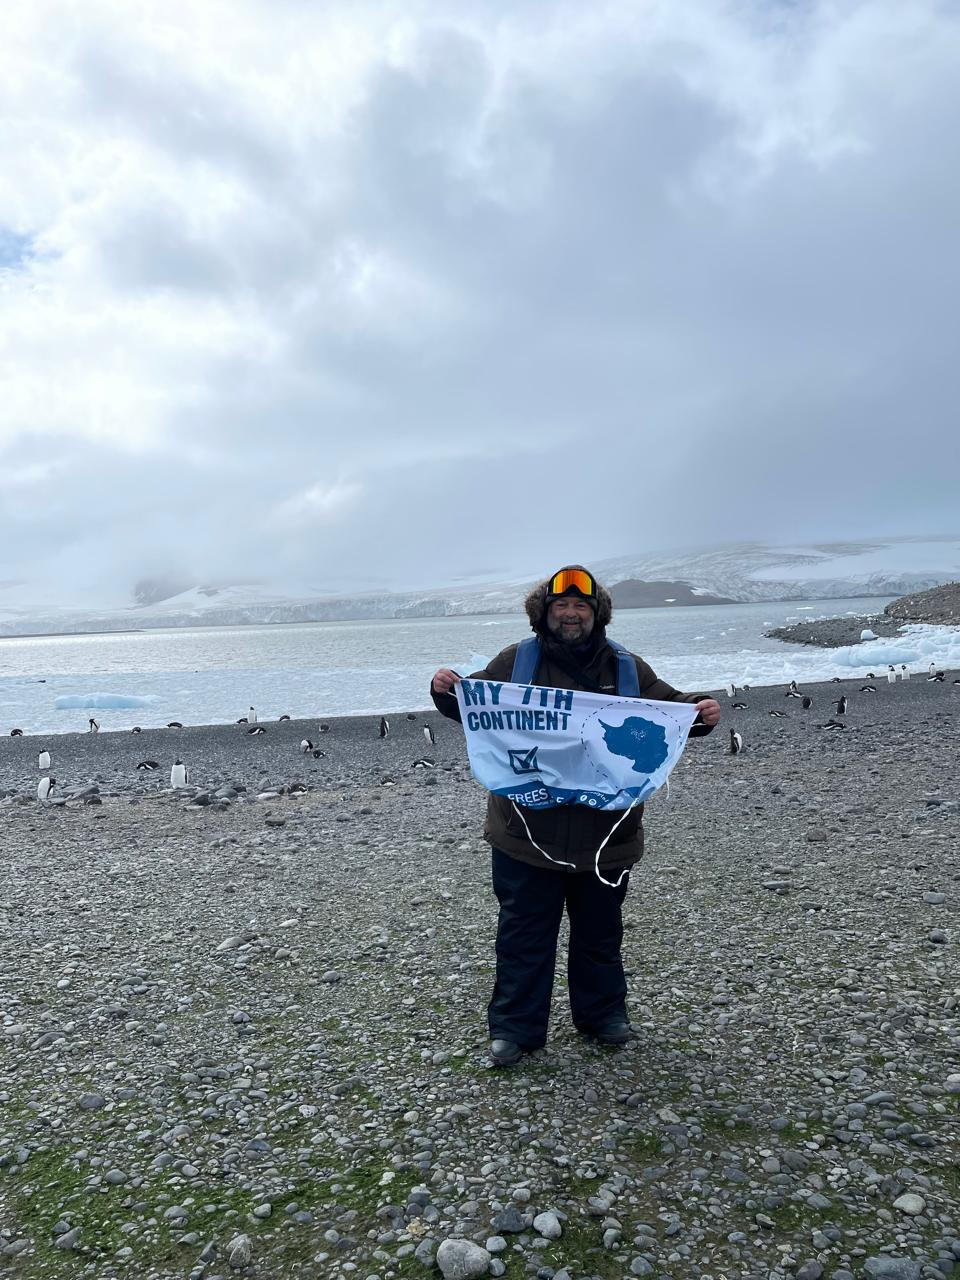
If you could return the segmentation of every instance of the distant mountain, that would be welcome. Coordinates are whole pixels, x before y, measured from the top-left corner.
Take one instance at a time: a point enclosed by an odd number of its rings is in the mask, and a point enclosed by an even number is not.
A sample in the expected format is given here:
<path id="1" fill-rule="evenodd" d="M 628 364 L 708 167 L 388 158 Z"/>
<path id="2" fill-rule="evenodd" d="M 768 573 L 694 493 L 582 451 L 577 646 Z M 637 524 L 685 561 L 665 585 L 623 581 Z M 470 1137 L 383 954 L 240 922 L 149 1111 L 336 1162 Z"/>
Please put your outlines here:
<path id="1" fill-rule="evenodd" d="M 685 551 L 640 553 L 592 563 L 591 568 L 612 591 L 619 607 L 838 598 L 873 595 L 895 597 L 922 591 L 960 577 L 960 536 L 892 539 L 777 547 L 754 542 Z M 99 609 L 51 602 L 40 593 L 49 591 L 51 585 L 0 582 L 0 635 L 320 621 L 457 616 L 521 612 L 524 595 L 532 584 L 529 579 L 404 591 L 374 591 L 332 594 L 313 584 L 233 583 L 190 585 L 160 577 L 138 581 L 125 604 L 114 600 Z"/>
<path id="2" fill-rule="evenodd" d="M 737 601 L 691 587 L 686 582 L 660 581 L 649 582 L 631 578 L 615 583 L 611 588 L 611 594 L 615 607 L 628 608 L 729 604 Z"/>

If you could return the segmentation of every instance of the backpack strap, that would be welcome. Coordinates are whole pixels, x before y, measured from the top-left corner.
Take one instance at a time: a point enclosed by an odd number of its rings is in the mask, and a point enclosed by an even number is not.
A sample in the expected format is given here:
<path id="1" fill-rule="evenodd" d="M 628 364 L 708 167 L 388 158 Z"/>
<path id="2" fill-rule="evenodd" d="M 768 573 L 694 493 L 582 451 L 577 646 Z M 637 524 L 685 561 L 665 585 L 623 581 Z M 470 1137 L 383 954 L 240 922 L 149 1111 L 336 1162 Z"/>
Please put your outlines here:
<path id="1" fill-rule="evenodd" d="M 539 640 L 537 636 L 530 636 L 520 642 L 517 648 L 510 682 L 517 684 L 532 684 L 539 664 L 541 649 Z"/>
<path id="2" fill-rule="evenodd" d="M 516 652 L 510 682 L 517 684 L 531 684 L 534 680 L 541 656 L 541 648 L 538 636 L 530 636 L 519 643 Z M 640 691 L 636 663 L 629 651 L 616 641 L 608 639 L 607 643 L 617 656 L 616 691 L 618 696 L 629 697 L 640 697 Z"/>
<path id="3" fill-rule="evenodd" d="M 614 640 L 608 639 L 608 644 L 617 656 L 616 692 L 618 696 L 627 697 L 639 697 L 640 693 L 638 675 L 635 660 L 626 648 Z"/>

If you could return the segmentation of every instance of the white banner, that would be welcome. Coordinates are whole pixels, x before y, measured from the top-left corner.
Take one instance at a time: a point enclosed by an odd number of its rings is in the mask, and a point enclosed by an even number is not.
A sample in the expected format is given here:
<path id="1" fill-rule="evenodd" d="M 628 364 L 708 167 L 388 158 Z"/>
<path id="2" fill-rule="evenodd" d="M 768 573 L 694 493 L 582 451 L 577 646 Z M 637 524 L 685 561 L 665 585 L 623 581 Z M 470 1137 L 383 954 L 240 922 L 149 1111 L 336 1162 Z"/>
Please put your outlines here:
<path id="1" fill-rule="evenodd" d="M 491 792 L 508 797 L 518 805 L 536 809 L 578 803 L 596 809 L 626 809 L 646 799 L 662 785 L 681 756 L 698 707 L 691 703 L 656 701 L 464 678 L 456 686 L 471 767 L 476 779 Z"/>

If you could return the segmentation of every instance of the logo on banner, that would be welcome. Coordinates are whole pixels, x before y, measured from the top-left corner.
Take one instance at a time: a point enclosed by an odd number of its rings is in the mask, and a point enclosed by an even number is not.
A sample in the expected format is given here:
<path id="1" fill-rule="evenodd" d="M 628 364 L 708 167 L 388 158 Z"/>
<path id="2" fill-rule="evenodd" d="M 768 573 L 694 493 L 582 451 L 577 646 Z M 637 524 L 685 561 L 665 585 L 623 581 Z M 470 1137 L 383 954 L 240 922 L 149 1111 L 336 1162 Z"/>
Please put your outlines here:
<path id="1" fill-rule="evenodd" d="M 514 773 L 519 774 L 536 773 L 540 772 L 537 757 L 538 747 L 534 747 L 527 750 L 509 750 L 509 760 Z"/>

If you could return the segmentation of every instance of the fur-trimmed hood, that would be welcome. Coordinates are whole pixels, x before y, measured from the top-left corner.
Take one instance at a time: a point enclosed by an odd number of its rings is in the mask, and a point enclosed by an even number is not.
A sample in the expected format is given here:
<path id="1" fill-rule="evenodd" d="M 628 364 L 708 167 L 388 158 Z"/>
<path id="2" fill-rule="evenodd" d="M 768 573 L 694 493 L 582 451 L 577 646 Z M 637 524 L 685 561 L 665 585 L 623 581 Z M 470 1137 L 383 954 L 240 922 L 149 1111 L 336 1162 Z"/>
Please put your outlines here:
<path id="1" fill-rule="evenodd" d="M 525 600 L 524 607 L 533 630 L 539 634 L 546 632 L 546 619 L 548 587 L 550 579 L 548 578 L 539 583 L 530 591 Z M 595 613 L 595 625 L 597 630 L 604 631 L 612 617 L 612 599 L 609 592 L 597 581 L 597 605 Z"/>

